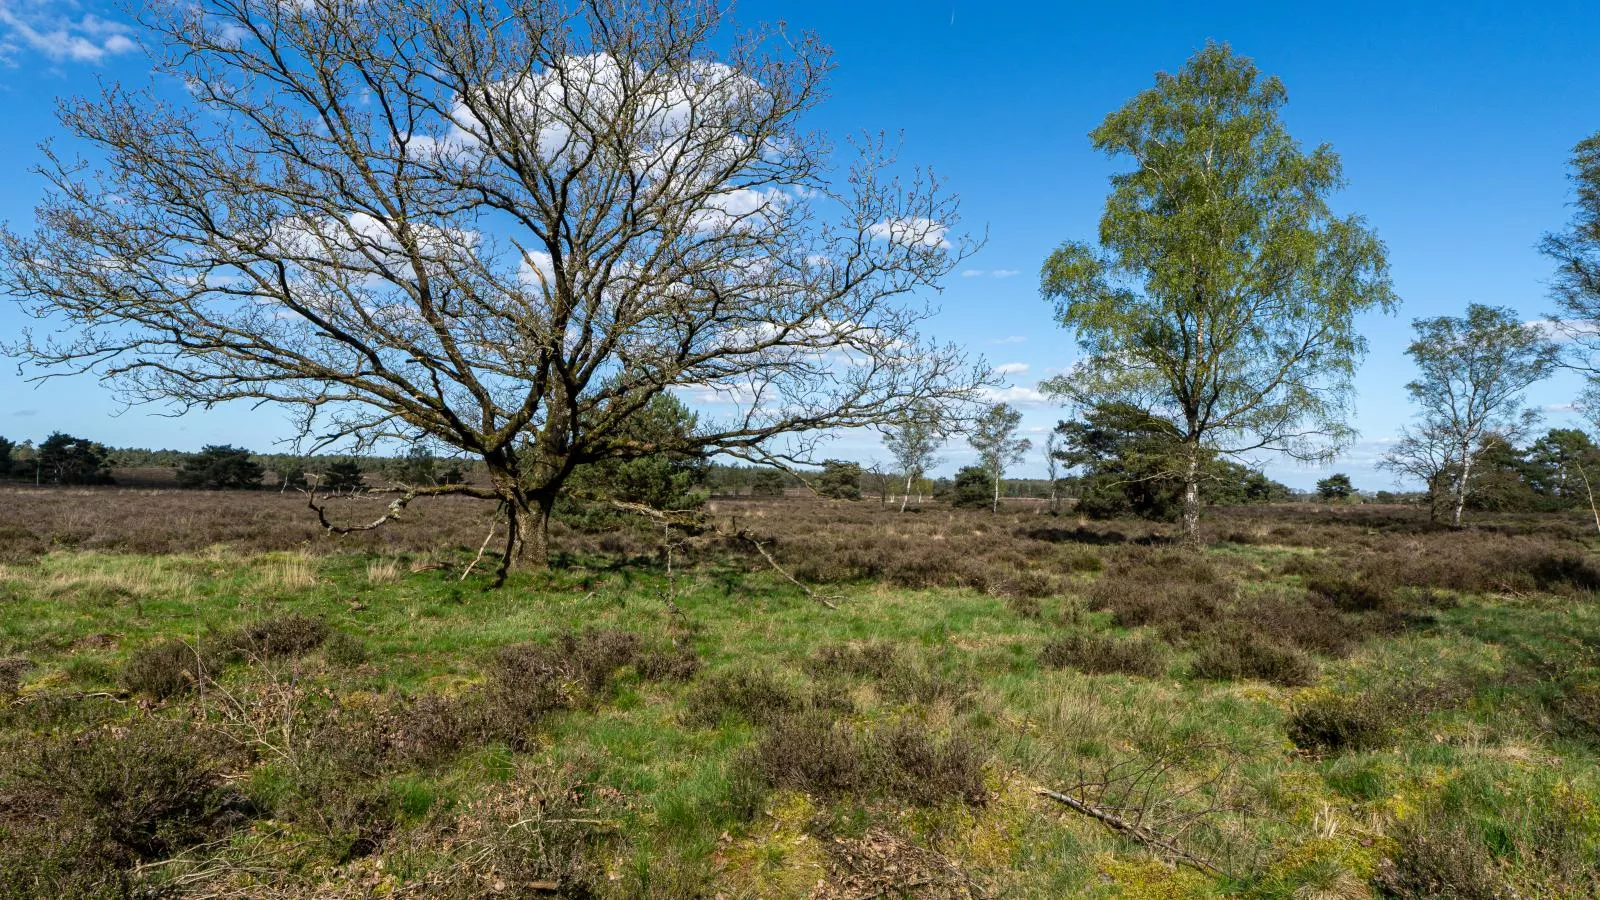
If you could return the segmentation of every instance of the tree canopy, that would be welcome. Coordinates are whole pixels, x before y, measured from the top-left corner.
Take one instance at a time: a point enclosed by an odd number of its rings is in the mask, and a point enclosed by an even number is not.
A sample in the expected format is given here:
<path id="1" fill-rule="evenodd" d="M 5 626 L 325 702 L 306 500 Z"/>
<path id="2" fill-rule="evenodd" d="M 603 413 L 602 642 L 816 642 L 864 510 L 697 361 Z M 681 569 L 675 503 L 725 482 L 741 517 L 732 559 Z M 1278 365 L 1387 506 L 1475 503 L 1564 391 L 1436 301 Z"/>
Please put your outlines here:
<path id="1" fill-rule="evenodd" d="M 1524 408 L 1521 394 L 1532 384 L 1546 377 L 1557 363 L 1558 349 L 1539 328 L 1525 323 L 1513 309 L 1471 303 L 1464 317 L 1444 316 L 1414 320 L 1415 338 L 1407 350 L 1420 372 L 1406 387 L 1419 412 L 1419 422 L 1391 452 L 1390 469 L 1422 475 L 1428 467 L 1436 467 L 1428 482 L 1449 471 L 1451 483 L 1451 524 L 1459 528 L 1475 464 L 1480 456 L 1499 445 L 1515 443 L 1539 417 L 1538 410 Z"/>
<path id="2" fill-rule="evenodd" d="M 197 408 L 234 400 L 277 403 L 295 411 L 313 448 L 424 438 L 483 461 L 489 483 L 413 486 L 393 514 L 414 496 L 454 492 L 503 503 L 509 517 L 503 565 L 544 565 L 547 514 L 579 466 L 670 453 L 807 464 L 834 429 L 877 426 L 911 404 L 961 405 L 990 379 L 987 368 L 920 333 L 931 310 L 920 297 L 975 246 L 958 234 L 958 205 L 930 174 L 901 166 L 883 140 L 858 141 L 841 171 L 832 142 L 802 122 L 825 96 L 830 54 L 816 37 L 769 28 L 730 34 L 729 11 L 708 0 L 565 4 L 475 0 L 315 0 L 295 3 L 203 0 L 139 5 L 139 19 L 162 54 L 155 81 L 189 88 L 183 102 L 109 83 L 100 97 L 63 103 L 62 127 L 99 161 L 94 169 L 47 147 L 43 171 L 49 183 L 34 233 L 0 232 L 0 285 L 46 324 L 10 347 L 45 373 L 96 370 L 129 399 Z M 721 412 L 664 445 L 630 439 L 626 423 L 672 389 L 711 397 Z"/>
<path id="3" fill-rule="evenodd" d="M 1095 148 L 1133 165 L 1113 176 L 1096 245 L 1067 241 L 1042 266 L 1041 290 L 1086 353 L 1079 365 L 1042 385 L 1048 393 L 1081 406 L 1120 403 L 1168 425 L 1150 435 L 1174 444 L 1184 496 L 1184 534 L 1193 541 L 1200 513 L 1202 468 L 1209 456 L 1275 448 L 1300 459 L 1326 459 L 1353 435 L 1347 424 L 1352 374 L 1367 345 L 1354 326 L 1356 314 L 1395 307 L 1384 246 L 1359 217 L 1335 215 L 1327 199 L 1344 184 L 1339 158 L 1326 144 L 1306 151 L 1289 134 L 1278 114 L 1288 98 L 1283 85 L 1222 44 L 1201 49 L 1177 74 L 1158 73 L 1156 84 L 1107 117 L 1090 135 Z"/>

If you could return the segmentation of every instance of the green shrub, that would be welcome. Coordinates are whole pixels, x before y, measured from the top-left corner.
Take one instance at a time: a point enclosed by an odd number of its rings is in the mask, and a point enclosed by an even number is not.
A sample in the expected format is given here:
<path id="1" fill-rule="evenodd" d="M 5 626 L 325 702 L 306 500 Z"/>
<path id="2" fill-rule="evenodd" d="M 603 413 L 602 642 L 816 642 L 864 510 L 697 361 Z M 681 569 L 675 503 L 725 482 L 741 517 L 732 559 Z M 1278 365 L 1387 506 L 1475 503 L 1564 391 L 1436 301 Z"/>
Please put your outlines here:
<path id="1" fill-rule="evenodd" d="M 1396 723 L 1396 707 L 1392 700 L 1369 694 L 1354 695 L 1317 691 L 1298 698 L 1292 706 L 1287 729 L 1291 741 L 1302 749 L 1323 752 L 1355 751 L 1379 749 L 1391 743 Z"/>

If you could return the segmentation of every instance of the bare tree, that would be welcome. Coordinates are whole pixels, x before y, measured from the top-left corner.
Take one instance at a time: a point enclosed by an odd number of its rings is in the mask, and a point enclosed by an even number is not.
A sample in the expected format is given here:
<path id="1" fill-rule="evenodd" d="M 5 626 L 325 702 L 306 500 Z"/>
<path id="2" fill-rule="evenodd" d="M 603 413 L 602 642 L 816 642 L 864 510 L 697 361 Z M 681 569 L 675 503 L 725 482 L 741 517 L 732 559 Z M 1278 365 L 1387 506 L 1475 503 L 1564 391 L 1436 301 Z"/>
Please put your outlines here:
<path id="1" fill-rule="evenodd" d="M 1416 338 L 1407 349 L 1421 372 L 1406 388 L 1420 408 L 1422 425 L 1411 434 L 1417 441 L 1435 443 L 1440 446 L 1407 448 L 1407 454 L 1425 462 L 1429 454 L 1441 455 L 1453 480 L 1451 526 L 1459 528 L 1475 462 L 1498 441 L 1515 442 L 1538 418 L 1538 411 L 1522 407 L 1522 391 L 1548 375 L 1557 362 L 1558 350 L 1538 326 L 1525 324 L 1512 309 L 1470 304 L 1465 317 L 1441 317 L 1414 320 Z"/>
<path id="2" fill-rule="evenodd" d="M 1452 463 L 1453 440 L 1446 429 L 1427 421 L 1403 427 L 1399 438 L 1375 467 L 1393 472 L 1398 478 L 1407 478 L 1419 481 L 1424 485 L 1429 505 L 1430 522 L 1437 522 L 1443 493 L 1442 489 L 1448 479 Z"/>
<path id="3" fill-rule="evenodd" d="M 929 469 L 939 464 L 938 451 L 947 439 L 949 431 L 948 416 L 937 406 L 930 404 L 917 404 L 902 410 L 883 427 L 883 439 L 905 479 L 900 511 L 904 512 L 914 483 L 920 480 Z"/>
<path id="4" fill-rule="evenodd" d="M 1016 434 L 1022 415 L 1008 404 L 994 404 L 974 421 L 968 439 L 972 447 L 978 451 L 982 467 L 991 477 L 993 484 L 992 511 L 997 512 L 1003 476 L 1008 466 L 1020 462 L 1032 445 L 1029 439 L 1017 439 Z"/>
<path id="5" fill-rule="evenodd" d="M 955 234 L 957 204 L 923 171 L 900 181 L 894 153 L 880 138 L 859 141 L 847 173 L 833 168 L 829 141 L 799 124 L 821 99 L 831 58 L 815 37 L 769 29 L 729 36 L 726 11 L 710 0 L 589 0 L 567 5 L 506 0 L 202 0 L 139 5 L 141 22 L 166 51 L 156 67 L 189 89 L 180 101 L 118 87 L 62 105 L 61 124 L 99 159 L 98 168 L 46 148 L 47 193 L 33 235 L 0 231 L 0 285 L 47 325 L 9 347 L 48 375 L 97 371 L 133 402 L 169 402 L 179 410 L 237 400 L 283 404 L 297 413 L 303 437 L 318 447 L 429 439 L 484 461 L 489 484 L 411 486 L 390 508 L 398 516 L 417 495 L 462 494 L 503 503 L 508 524 L 502 573 L 516 561 L 545 566 L 547 516 L 570 474 L 583 464 L 665 452 L 800 465 L 832 429 L 879 426 L 913 403 L 941 407 L 966 401 L 990 376 L 953 347 L 932 345 L 918 333 L 931 308 L 917 298 L 974 248 Z M 628 436 L 624 423 L 666 391 L 696 396 L 722 410 L 689 432 L 643 441 Z"/>

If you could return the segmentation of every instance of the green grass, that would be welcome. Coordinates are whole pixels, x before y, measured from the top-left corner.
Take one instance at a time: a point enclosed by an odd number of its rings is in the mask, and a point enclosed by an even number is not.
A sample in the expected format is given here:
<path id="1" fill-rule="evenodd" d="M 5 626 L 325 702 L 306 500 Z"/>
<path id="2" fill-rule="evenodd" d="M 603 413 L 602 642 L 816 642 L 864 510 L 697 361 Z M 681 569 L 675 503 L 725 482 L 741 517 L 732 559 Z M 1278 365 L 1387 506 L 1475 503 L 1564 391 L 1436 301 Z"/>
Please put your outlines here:
<path id="1" fill-rule="evenodd" d="M 1588 599 L 1467 596 L 1423 626 L 1367 642 L 1344 660 L 1323 660 L 1319 682 L 1309 689 L 1187 679 L 1182 657 L 1157 679 L 1041 668 L 1038 650 L 1063 629 L 1111 630 L 1103 613 L 1084 613 L 1073 595 L 1044 598 L 1039 617 L 1020 616 L 1003 599 L 966 590 L 898 590 L 867 584 L 847 586 L 833 611 L 771 574 L 710 568 L 677 578 L 674 598 L 682 619 L 669 616 L 668 582 L 660 573 L 603 564 L 515 578 L 500 592 L 440 569 L 409 573 L 403 557 L 395 581 L 369 582 L 368 557 L 207 554 L 161 558 L 64 552 L 0 570 L 0 657 L 26 657 L 21 698 L 113 691 L 128 654 L 159 638 L 189 639 L 292 612 L 322 618 L 365 650 L 364 662 L 340 663 L 329 646 L 297 660 L 229 667 L 220 685 L 251 698 L 282 681 L 339 698 L 466 693 L 482 682 L 498 648 L 588 628 L 613 628 L 662 639 L 682 623 L 706 667 L 692 682 L 648 681 L 628 672 L 595 704 L 550 715 L 524 753 L 496 743 L 467 747 L 442 764 L 379 777 L 360 788 L 394 815 L 382 854 L 344 859 L 307 837 L 308 825 L 277 814 L 300 763 L 257 756 L 238 781 L 271 815 L 235 835 L 221 853 L 242 861 L 294 846 L 277 864 L 303 887 L 330 873 L 349 884 L 416 883 L 449 866 L 453 850 L 436 839 L 443 823 L 489 818 L 483 805 L 552 781 L 582 785 L 578 808 L 605 894 L 670 896 L 717 888 L 728 896 L 805 895 L 829 869 L 829 846 L 885 831 L 938 854 L 992 894 L 1011 896 L 1364 896 L 1401 823 L 1431 817 L 1460 824 L 1531 893 L 1559 891 L 1557 874 L 1591 862 L 1600 840 L 1600 789 L 1592 742 L 1552 726 L 1550 676 L 1534 664 L 1560 658 L 1580 667 L 1600 643 L 1600 613 Z M 845 722 L 860 728 L 911 718 L 939 733 L 966 732 L 984 746 L 989 804 L 908 808 L 868 795 L 823 802 L 784 791 L 764 794 L 751 814 L 738 766 L 763 729 L 737 720 L 704 727 L 686 721 L 685 700 L 700 679 L 742 667 L 774 673 L 798 686 L 834 681 L 852 703 Z M 1067 788 L 1123 760 L 1178 760 L 1154 790 L 1174 794 L 1218 778 L 1235 810 L 1207 816 L 1189 839 L 1234 873 L 1218 879 L 1159 863 L 1147 848 L 1033 794 L 1033 787 Z M 1318 756 L 1293 747 L 1285 729 L 1294 702 L 1317 692 L 1354 694 L 1408 684 L 1430 700 L 1400 722 L 1391 746 Z M 823 645 L 871 641 L 895 646 L 906 664 L 971 688 L 964 701 L 918 705 L 866 677 L 806 675 L 806 661 Z M 104 718 L 140 716 L 133 703 L 60 717 L 9 715 L 4 740 L 14 748 Z M 1228 544 L 1212 553 L 1262 587 L 1278 558 L 1297 551 Z M 154 714 L 180 717 L 189 701 L 179 699 Z M 1178 805 L 1205 803 L 1201 789 Z"/>

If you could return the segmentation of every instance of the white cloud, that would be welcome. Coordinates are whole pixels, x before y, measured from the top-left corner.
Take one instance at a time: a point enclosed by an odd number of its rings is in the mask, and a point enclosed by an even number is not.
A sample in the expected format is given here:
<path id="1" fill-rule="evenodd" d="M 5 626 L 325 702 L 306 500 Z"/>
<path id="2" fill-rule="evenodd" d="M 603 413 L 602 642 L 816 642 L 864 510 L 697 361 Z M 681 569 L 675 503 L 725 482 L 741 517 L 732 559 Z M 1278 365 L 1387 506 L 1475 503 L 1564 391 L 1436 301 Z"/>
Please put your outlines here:
<path id="1" fill-rule="evenodd" d="M 873 237 L 909 247 L 925 246 L 946 249 L 952 246 L 946 237 L 948 227 L 925 217 L 905 217 L 889 219 L 870 225 L 867 232 Z"/>
<path id="2" fill-rule="evenodd" d="M 1536 320 L 1523 323 L 1523 327 L 1538 332 L 1548 340 L 1559 342 L 1580 339 L 1590 339 L 1600 336 L 1600 323 L 1584 320 Z"/>
<path id="3" fill-rule="evenodd" d="M 985 275 L 987 271 L 980 269 L 968 269 L 961 272 L 961 277 L 966 278 L 972 278 L 981 277 Z"/>
<path id="4" fill-rule="evenodd" d="M 74 18 L 60 13 L 61 3 L 48 0 L 0 0 L 0 60 L 12 63 L 25 50 L 41 54 L 54 61 L 99 63 L 106 57 L 130 52 L 137 49 L 129 26 L 90 13 Z"/>
<path id="5" fill-rule="evenodd" d="M 1009 278 L 1019 274 L 1019 270 L 1009 269 L 996 269 L 991 272 L 992 277 L 999 279 Z"/>
<path id="6" fill-rule="evenodd" d="M 1059 405 L 1056 401 L 1036 389 L 1018 386 L 1005 388 L 989 388 L 984 391 L 984 399 L 991 403 L 1005 403 L 1014 406 L 1032 407 L 1053 406 Z"/>
<path id="7" fill-rule="evenodd" d="M 1013 362 L 1000 365 L 994 369 L 995 373 L 1002 376 L 1016 375 L 1026 373 L 1030 368 L 1029 364 L 1018 362 Z"/>
<path id="8" fill-rule="evenodd" d="M 1004 345 L 1013 344 L 1020 344 L 1026 342 L 1027 337 L 1019 335 L 1013 335 L 989 341 L 992 344 Z"/>
<path id="9" fill-rule="evenodd" d="M 991 277 L 998 279 L 1003 279 L 1012 277 L 1019 274 L 1019 270 L 1009 269 L 996 269 L 992 270 L 976 269 L 966 269 L 961 272 L 961 277 L 966 278 Z"/>

